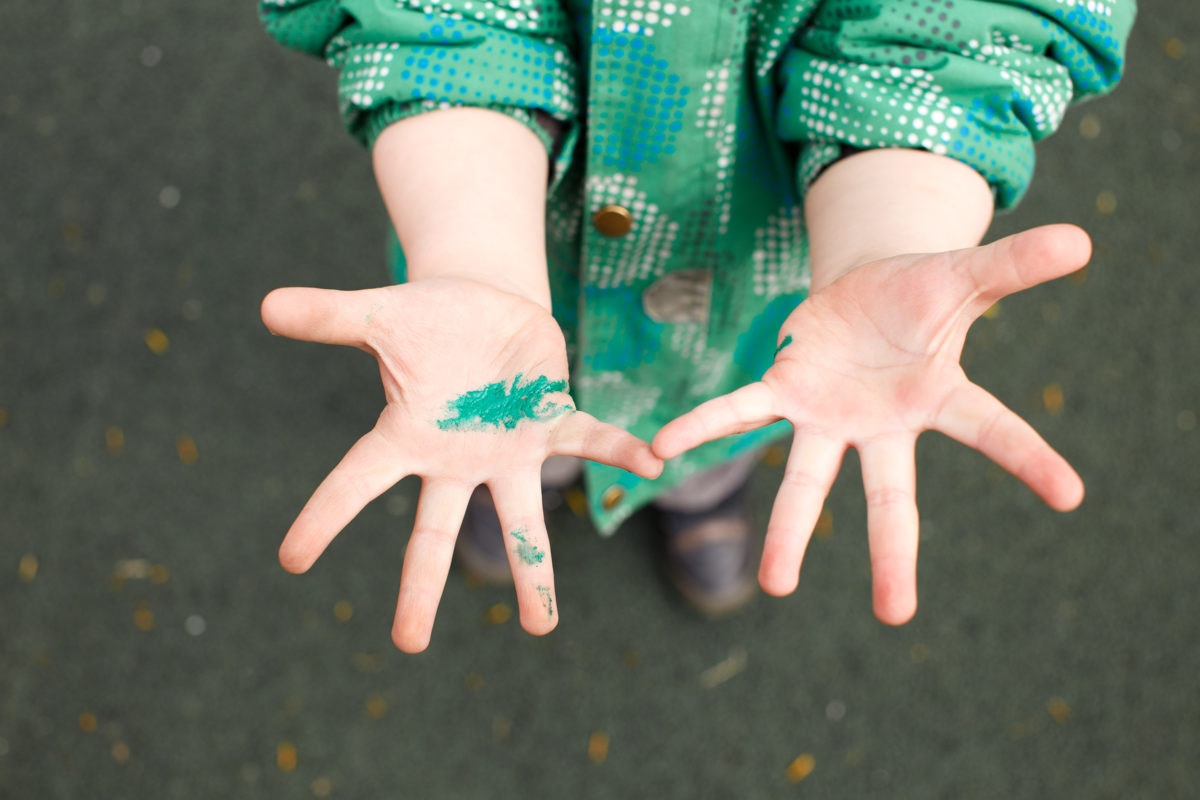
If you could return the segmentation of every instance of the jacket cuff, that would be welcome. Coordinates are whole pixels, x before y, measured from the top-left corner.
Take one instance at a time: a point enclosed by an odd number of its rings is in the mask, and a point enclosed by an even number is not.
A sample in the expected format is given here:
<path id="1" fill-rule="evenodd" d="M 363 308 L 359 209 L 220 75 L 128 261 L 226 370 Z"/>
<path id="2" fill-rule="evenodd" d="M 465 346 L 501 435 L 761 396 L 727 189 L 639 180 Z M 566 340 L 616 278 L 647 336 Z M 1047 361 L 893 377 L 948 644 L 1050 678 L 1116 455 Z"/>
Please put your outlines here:
<path id="1" fill-rule="evenodd" d="M 406 103 L 389 103 L 374 111 L 361 120 L 360 138 L 369 149 L 373 148 L 379 137 L 386 128 L 397 122 L 435 110 L 467 106 L 460 104 L 427 100 L 420 100 Z M 537 113 L 518 106 L 487 105 L 482 107 L 505 115 L 521 123 L 539 139 L 547 153 L 548 157 L 553 157 L 557 149 L 557 142 L 550 132 L 541 122 Z"/>

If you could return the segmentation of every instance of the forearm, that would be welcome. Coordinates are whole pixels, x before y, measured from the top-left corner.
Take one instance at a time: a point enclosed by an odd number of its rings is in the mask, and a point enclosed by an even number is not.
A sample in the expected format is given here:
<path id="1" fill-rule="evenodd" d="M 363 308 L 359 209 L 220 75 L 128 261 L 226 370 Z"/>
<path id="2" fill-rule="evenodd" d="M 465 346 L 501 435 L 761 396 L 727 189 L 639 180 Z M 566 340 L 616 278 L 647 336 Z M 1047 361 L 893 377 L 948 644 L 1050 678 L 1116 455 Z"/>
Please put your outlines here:
<path id="1" fill-rule="evenodd" d="M 453 108 L 426 113 L 392 125 L 377 139 L 373 153 L 376 178 L 405 255 L 409 281 L 438 277 L 454 277 L 479 281 L 551 307 L 545 255 L 544 222 L 548 164 L 545 149 L 536 136 L 515 120 L 493 111 L 471 108 Z"/>
<path id="2" fill-rule="evenodd" d="M 923 151 L 902 149 L 885 149 L 859 152 L 828 167 L 809 189 L 804 202 L 812 268 L 812 292 L 819 291 L 850 270 L 865 263 L 901 254 L 942 252 L 978 245 L 992 220 L 993 199 L 986 181 L 970 167 L 948 158 Z"/>

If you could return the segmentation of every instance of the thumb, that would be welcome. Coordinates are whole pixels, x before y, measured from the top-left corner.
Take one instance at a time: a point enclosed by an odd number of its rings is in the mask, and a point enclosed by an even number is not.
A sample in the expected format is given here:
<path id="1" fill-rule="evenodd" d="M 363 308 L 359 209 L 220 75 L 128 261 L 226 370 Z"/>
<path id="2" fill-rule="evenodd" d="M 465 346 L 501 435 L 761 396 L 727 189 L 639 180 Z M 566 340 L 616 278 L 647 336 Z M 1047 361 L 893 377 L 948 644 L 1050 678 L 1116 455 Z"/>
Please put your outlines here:
<path id="1" fill-rule="evenodd" d="M 783 417 L 777 412 L 774 392 L 766 383 L 759 381 L 745 386 L 733 392 L 707 401 L 664 425 L 655 436 L 651 444 L 654 455 L 662 459 L 670 459 L 701 444 L 726 436 L 753 430 L 777 421 Z"/>
<path id="2" fill-rule="evenodd" d="M 260 311 L 263 322 L 272 333 L 298 340 L 361 347 L 374 315 L 383 308 L 383 299 L 376 290 L 342 291 L 313 288 L 290 287 L 277 289 L 269 293 L 262 302 Z"/>
<path id="3" fill-rule="evenodd" d="M 1055 224 L 1030 229 L 967 252 L 967 266 L 982 301 L 988 305 L 1002 297 L 1066 275 L 1085 266 L 1091 255 L 1091 242 L 1086 232 L 1076 226 L 1068 224 Z"/>

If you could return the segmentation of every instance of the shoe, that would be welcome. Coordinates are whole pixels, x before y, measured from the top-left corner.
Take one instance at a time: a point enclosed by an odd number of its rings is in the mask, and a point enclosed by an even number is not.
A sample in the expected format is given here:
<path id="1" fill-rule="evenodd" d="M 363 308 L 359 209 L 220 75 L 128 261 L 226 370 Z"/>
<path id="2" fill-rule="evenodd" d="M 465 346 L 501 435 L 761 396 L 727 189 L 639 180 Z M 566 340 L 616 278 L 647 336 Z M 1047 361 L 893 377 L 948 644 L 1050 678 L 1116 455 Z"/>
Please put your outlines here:
<path id="1" fill-rule="evenodd" d="M 754 543 L 745 485 L 712 508 L 702 512 L 682 512 L 656 509 L 660 527 L 665 537 L 667 575 L 688 603 L 706 616 L 717 617 L 729 614 L 745 606 L 755 594 Z"/>
<path id="2" fill-rule="evenodd" d="M 469 501 L 455 545 L 455 554 L 470 579 L 487 584 L 512 584 L 513 578 L 504 543 L 502 527 L 489 491 L 485 486 L 478 486 Z"/>

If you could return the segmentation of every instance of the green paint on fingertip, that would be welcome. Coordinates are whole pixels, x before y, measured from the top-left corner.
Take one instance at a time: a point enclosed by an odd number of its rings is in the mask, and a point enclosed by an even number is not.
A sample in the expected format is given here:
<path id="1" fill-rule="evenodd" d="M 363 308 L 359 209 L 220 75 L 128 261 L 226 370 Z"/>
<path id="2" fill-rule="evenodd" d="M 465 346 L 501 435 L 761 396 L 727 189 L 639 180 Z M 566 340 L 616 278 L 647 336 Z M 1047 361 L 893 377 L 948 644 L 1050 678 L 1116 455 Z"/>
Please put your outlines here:
<path id="1" fill-rule="evenodd" d="M 554 615 L 554 611 L 553 598 L 549 588 L 539 584 L 536 588 L 544 603 L 546 605 L 548 616 L 552 618 Z"/>
<path id="2" fill-rule="evenodd" d="M 517 551 L 518 556 L 524 564 L 531 566 L 542 563 L 545 557 L 545 552 L 527 540 L 525 536 L 526 530 L 522 528 L 514 531 L 510 534 L 518 542 Z"/>
<path id="3" fill-rule="evenodd" d="M 780 342 L 775 352 L 775 356 L 777 357 L 781 351 L 790 345 L 793 341 L 793 337 L 789 334 Z"/>
<path id="4" fill-rule="evenodd" d="M 548 395 L 566 392 L 568 387 L 566 380 L 551 380 L 543 375 L 521 384 L 522 375 L 518 374 L 511 383 L 497 382 L 466 392 L 447 404 L 448 416 L 437 421 L 438 428 L 445 430 L 481 431 L 493 428 L 512 430 L 523 420 L 547 421 L 575 409 L 570 403 L 558 403 L 547 400 Z"/>

